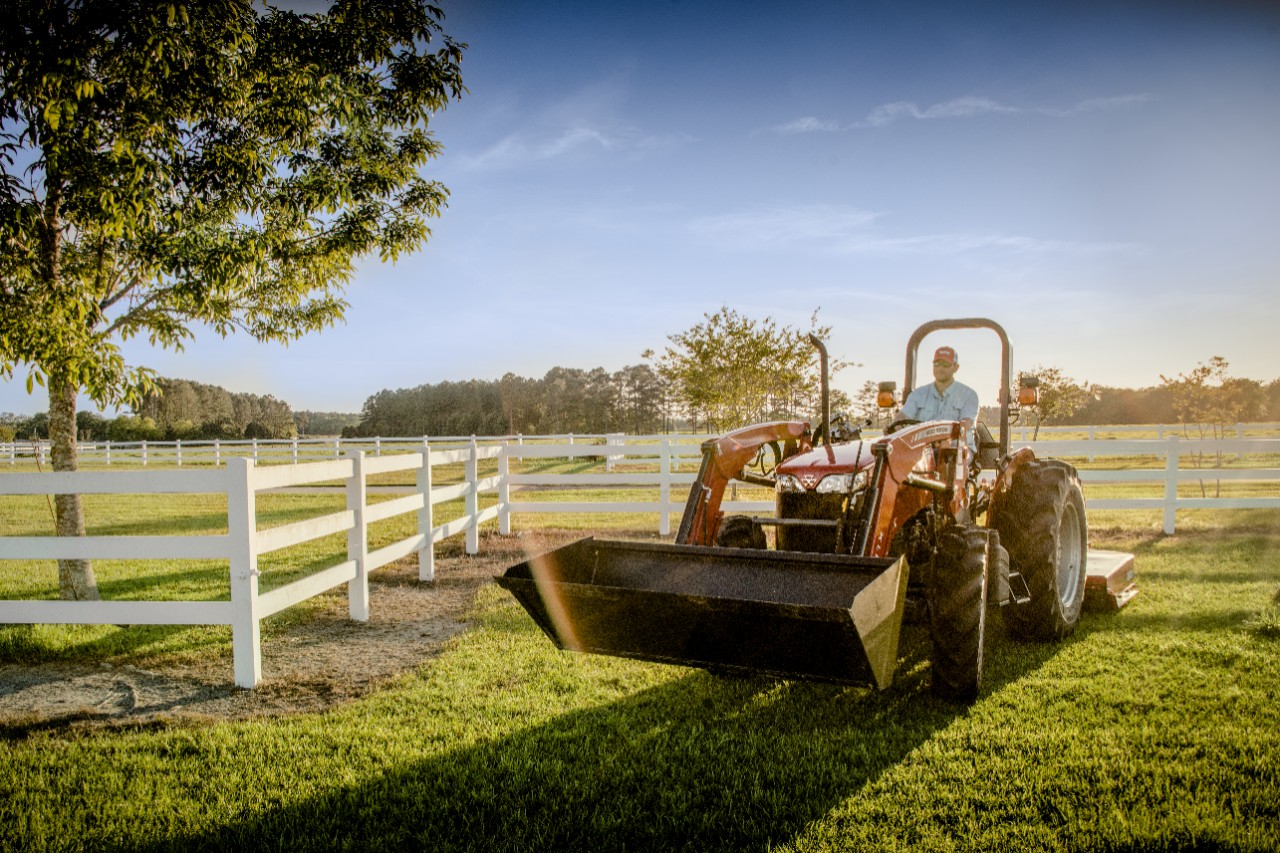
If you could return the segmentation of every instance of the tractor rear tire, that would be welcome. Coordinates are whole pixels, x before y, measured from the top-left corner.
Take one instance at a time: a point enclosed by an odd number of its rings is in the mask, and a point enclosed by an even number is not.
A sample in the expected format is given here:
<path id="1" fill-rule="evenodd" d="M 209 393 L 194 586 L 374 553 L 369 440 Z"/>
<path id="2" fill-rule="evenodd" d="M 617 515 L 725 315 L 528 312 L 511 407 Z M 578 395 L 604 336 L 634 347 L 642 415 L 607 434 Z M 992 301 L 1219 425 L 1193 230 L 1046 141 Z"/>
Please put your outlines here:
<path id="1" fill-rule="evenodd" d="M 760 549 L 767 549 L 767 540 L 763 529 L 752 521 L 748 516 L 736 515 L 725 517 L 716 536 L 716 546 L 725 547 Z"/>
<path id="2" fill-rule="evenodd" d="M 1030 601 L 1024 604 L 1011 604 L 1003 608 L 1006 624 L 1012 635 L 1025 639 L 1052 641 L 1064 639 L 1074 632 L 1079 622 L 1085 592 L 1087 563 L 1087 528 L 1082 491 L 1075 468 L 1059 460 L 1037 460 L 1016 472 L 1009 493 L 993 516 L 991 526 L 997 529 L 1010 558 L 1010 570 L 1021 574 L 1030 592 Z"/>
<path id="3" fill-rule="evenodd" d="M 932 643 L 932 662 L 931 685 L 934 695 L 951 702 L 972 703 L 977 699 L 982 677 L 987 597 L 987 559 L 990 535 L 984 528 L 972 525 L 950 527 L 940 535 L 932 582 L 930 627 Z"/>

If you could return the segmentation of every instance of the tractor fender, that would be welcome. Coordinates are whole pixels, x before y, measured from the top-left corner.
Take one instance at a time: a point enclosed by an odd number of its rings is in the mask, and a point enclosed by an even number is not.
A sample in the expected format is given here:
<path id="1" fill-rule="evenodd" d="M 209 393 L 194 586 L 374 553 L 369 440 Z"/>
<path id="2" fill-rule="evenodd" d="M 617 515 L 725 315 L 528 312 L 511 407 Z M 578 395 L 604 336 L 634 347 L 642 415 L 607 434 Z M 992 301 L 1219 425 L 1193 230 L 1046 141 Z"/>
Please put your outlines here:
<path id="1" fill-rule="evenodd" d="M 988 517 L 995 511 L 997 507 L 1008 494 L 1017 472 L 1026 466 L 1036 461 L 1035 453 L 1030 448 L 1025 447 L 1019 449 L 1010 456 L 994 481 L 992 489 L 991 506 Z"/>

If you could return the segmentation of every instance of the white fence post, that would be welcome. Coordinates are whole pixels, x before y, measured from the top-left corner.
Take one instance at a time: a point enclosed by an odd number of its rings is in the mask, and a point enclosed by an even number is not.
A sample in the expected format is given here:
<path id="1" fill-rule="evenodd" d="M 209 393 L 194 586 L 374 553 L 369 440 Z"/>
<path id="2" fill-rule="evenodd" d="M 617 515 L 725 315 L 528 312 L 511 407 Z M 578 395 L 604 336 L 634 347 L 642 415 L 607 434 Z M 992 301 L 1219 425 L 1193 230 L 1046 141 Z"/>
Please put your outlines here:
<path id="1" fill-rule="evenodd" d="M 365 511 L 367 504 L 367 490 L 364 466 L 365 453 L 354 449 L 346 455 L 353 461 L 353 470 L 346 487 L 347 509 L 354 514 L 354 525 L 348 532 L 347 543 L 348 559 L 355 562 L 355 577 L 348 583 L 349 615 L 352 620 L 367 622 L 369 617 L 368 554 L 368 534 Z"/>
<path id="2" fill-rule="evenodd" d="M 147 441 L 143 440 L 141 443 L 141 460 L 144 467 L 148 465 L 148 446 Z"/>
<path id="3" fill-rule="evenodd" d="M 176 466 L 181 467 L 183 463 L 182 448 L 182 444 L 181 440 L 175 440 Z"/>
<path id="4" fill-rule="evenodd" d="M 214 464 L 216 468 L 222 464 L 220 440 L 216 439 L 214 441 Z"/>
<path id="5" fill-rule="evenodd" d="M 256 527 L 256 494 L 253 482 L 253 465 L 251 460 L 239 459 L 228 460 L 228 525 L 230 545 L 230 587 L 231 595 L 234 674 L 235 684 L 243 688 L 254 688 L 261 679 L 261 642 L 258 609 L 258 581 Z"/>
<path id="6" fill-rule="evenodd" d="M 299 445 L 297 437 L 293 437 L 291 446 L 292 448 L 292 462 L 296 465 L 299 461 Z"/>
<path id="7" fill-rule="evenodd" d="M 420 581 L 434 581 L 433 507 L 432 502 L 432 472 L 429 441 L 422 441 L 422 465 L 416 474 L 417 488 L 423 497 L 424 505 L 418 512 L 418 530 L 424 537 L 424 543 L 418 553 Z"/>
<path id="8" fill-rule="evenodd" d="M 670 439 L 664 437 L 661 442 L 660 463 L 660 492 L 659 499 L 661 507 L 660 511 L 659 528 L 659 534 L 665 536 L 670 534 L 670 516 L 668 504 L 670 499 L 671 479 L 671 446 Z"/>
<path id="9" fill-rule="evenodd" d="M 1178 492 L 1179 455 L 1180 453 L 1178 435 L 1171 435 L 1167 441 L 1167 453 L 1163 521 L 1163 529 L 1166 534 L 1174 534 L 1176 526 L 1176 511 Z"/>
<path id="10" fill-rule="evenodd" d="M 468 555 L 478 554 L 479 544 L 478 517 L 479 513 L 478 464 L 478 446 L 473 436 L 470 445 L 470 450 L 465 467 L 465 478 L 469 486 L 465 503 L 465 511 L 468 517 L 468 525 L 466 529 L 466 539 L 465 550 Z"/>
<path id="11" fill-rule="evenodd" d="M 499 525 L 499 534 L 505 536 L 511 534 L 510 509 L 510 493 L 509 474 L 510 470 L 508 450 L 510 443 L 504 439 L 498 459 L 498 466 L 499 484 L 498 491 L 499 511 L 498 515 Z"/>

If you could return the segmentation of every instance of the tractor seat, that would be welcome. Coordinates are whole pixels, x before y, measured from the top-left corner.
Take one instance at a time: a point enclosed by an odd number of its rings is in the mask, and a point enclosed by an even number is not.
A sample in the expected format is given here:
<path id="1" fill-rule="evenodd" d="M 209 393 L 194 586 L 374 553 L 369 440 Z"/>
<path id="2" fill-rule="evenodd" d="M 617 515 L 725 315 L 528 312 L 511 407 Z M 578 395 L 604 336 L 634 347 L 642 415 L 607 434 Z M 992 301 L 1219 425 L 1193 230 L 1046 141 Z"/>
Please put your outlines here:
<path id="1" fill-rule="evenodd" d="M 975 462 L 981 469 L 994 469 L 998 466 L 1000 444 L 993 436 L 986 424 L 982 422 L 977 422 L 974 428 L 977 450 Z"/>

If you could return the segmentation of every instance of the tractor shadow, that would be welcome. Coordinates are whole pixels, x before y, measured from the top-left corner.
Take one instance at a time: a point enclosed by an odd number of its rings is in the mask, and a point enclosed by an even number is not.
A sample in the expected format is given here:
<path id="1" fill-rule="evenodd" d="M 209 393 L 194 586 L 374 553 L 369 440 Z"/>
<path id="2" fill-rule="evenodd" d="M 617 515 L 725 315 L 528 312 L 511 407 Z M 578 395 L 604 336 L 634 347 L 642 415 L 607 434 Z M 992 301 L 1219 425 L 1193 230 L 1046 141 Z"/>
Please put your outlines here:
<path id="1" fill-rule="evenodd" d="M 912 752 L 971 709 L 933 699 L 928 686 L 928 643 L 911 630 L 903 638 L 902 660 L 895 686 L 883 692 L 759 678 L 725 679 L 698 671 L 597 707 L 565 713 L 502 739 L 452 749 L 430 759 L 389 767 L 385 773 L 295 804 L 229 821 L 208 833 L 171 838 L 139 849 L 406 849 L 504 851 L 764 850 L 797 838 L 807 827 L 908 758 Z M 1002 640 L 994 638 L 991 674 L 984 696 L 1050 658 L 1058 647 L 1018 645 L 1018 655 L 1004 654 Z"/>

